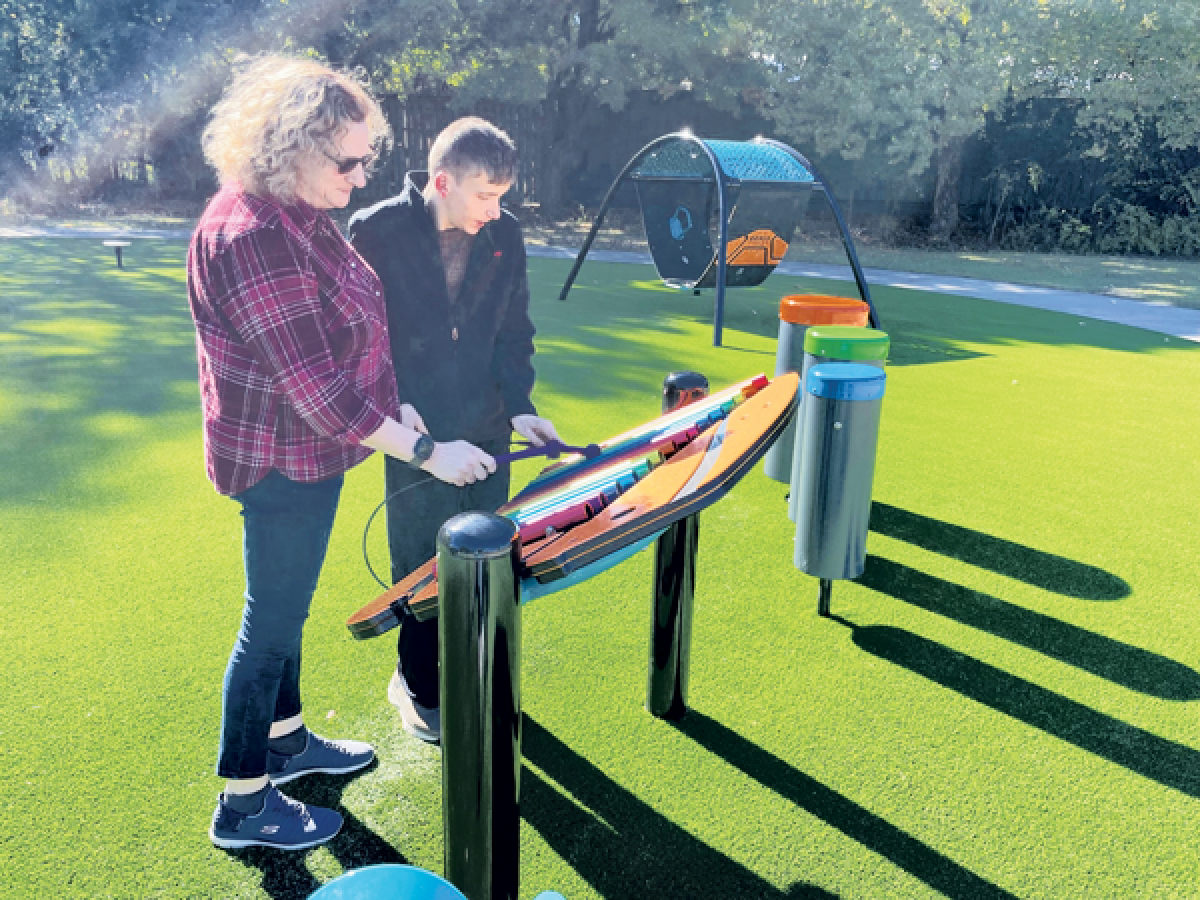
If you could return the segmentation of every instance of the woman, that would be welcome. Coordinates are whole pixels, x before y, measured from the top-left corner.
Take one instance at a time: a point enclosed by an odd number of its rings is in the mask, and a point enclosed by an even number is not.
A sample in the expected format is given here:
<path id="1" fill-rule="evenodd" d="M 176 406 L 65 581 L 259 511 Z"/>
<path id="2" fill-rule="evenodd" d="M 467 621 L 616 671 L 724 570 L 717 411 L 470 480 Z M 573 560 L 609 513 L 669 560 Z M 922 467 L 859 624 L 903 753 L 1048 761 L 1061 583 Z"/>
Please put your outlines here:
<path id="1" fill-rule="evenodd" d="M 209 836 L 218 847 L 308 848 L 332 839 L 343 823 L 338 812 L 293 801 L 273 786 L 308 774 L 354 772 L 371 763 L 375 751 L 365 742 L 324 740 L 304 727 L 299 690 L 302 631 L 331 533 L 344 472 L 378 450 L 415 465 L 441 480 L 460 485 L 486 478 L 496 467 L 491 457 L 466 442 L 434 444 L 412 406 L 398 404 L 379 280 L 341 235 L 327 211 L 346 206 L 355 187 L 365 186 L 366 170 L 390 135 L 377 104 L 357 81 L 310 60 L 264 57 L 239 72 L 216 107 L 203 137 L 205 154 L 222 183 L 197 226 L 188 254 L 188 296 L 196 327 L 207 471 L 217 490 L 239 502 L 244 523 L 245 608 L 224 680 L 222 724 L 217 774 L 227 780 L 213 817 Z"/>

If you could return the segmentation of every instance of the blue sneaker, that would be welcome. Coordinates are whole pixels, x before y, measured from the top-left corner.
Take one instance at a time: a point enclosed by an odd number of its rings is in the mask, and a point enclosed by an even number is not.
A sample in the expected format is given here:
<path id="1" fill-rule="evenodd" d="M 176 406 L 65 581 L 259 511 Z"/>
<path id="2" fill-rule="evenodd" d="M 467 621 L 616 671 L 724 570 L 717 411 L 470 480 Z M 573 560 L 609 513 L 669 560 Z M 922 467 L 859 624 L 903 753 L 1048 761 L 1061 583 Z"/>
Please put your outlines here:
<path id="1" fill-rule="evenodd" d="M 337 835 L 343 824 L 343 817 L 336 811 L 321 807 L 307 805 L 287 797 L 271 786 L 267 793 L 263 808 L 257 815 L 245 815 L 227 806 L 224 801 L 224 794 L 220 795 L 209 833 L 212 843 L 221 849 L 237 849 L 255 846 L 296 850 L 309 848 L 325 843 Z"/>
<path id="2" fill-rule="evenodd" d="M 351 740 L 328 740 L 306 729 L 306 745 L 300 753 L 288 756 L 268 750 L 267 773 L 274 784 L 283 784 L 300 777 L 311 774 L 348 774 L 368 766 L 373 760 L 375 755 L 372 746 L 364 742 Z"/>

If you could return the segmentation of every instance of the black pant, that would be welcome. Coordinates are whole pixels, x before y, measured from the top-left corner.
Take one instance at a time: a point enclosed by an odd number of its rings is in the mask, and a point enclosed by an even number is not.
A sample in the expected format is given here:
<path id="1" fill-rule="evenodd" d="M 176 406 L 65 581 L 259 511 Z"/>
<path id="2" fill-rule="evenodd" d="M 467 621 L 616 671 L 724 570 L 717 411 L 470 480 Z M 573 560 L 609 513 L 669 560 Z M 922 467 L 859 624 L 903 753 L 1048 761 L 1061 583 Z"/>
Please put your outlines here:
<path id="1" fill-rule="evenodd" d="M 464 511 L 493 512 L 507 501 L 510 484 L 510 467 L 499 464 L 496 472 L 484 480 L 461 488 L 435 479 L 412 487 L 427 478 L 427 473 L 389 456 L 385 462 L 387 505 L 387 525 L 392 581 L 396 583 L 435 555 L 437 534 L 445 521 Z M 419 622 L 413 617 L 405 615 L 400 627 L 397 668 L 410 695 L 421 707 L 439 707 L 437 619 Z M 508 439 L 480 442 L 476 445 L 491 455 L 506 452 L 509 447 Z M 396 492 L 410 487 L 402 494 L 395 496 Z"/>

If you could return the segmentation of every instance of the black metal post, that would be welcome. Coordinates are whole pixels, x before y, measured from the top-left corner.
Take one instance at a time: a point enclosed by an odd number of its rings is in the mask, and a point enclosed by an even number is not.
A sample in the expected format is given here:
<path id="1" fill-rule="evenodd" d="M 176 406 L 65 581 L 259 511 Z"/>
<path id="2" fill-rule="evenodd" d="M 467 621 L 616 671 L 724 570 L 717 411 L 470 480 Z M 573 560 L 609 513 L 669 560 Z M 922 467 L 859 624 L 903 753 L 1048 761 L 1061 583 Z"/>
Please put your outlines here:
<path id="1" fill-rule="evenodd" d="M 727 252 L 729 218 L 732 213 L 728 202 L 726 178 L 715 155 L 711 157 L 717 179 L 719 224 L 718 233 L 718 251 L 714 304 L 714 319 L 713 346 L 720 347 L 722 343 L 724 303 L 726 286 Z"/>
<path id="2" fill-rule="evenodd" d="M 698 541 L 698 515 L 691 515 L 673 524 L 658 538 L 655 548 L 652 621 L 645 709 L 656 717 L 675 720 L 682 718 L 686 711 L 694 598 L 696 553 Z"/>
<path id="3" fill-rule="evenodd" d="M 517 900 L 519 878 L 519 779 L 521 764 L 521 720 L 520 687 L 521 625 L 519 583 L 516 573 L 520 547 L 515 524 L 494 514 L 472 512 L 455 516 L 442 527 L 437 540 L 443 787 L 446 878 L 470 900 Z"/>
<path id="4" fill-rule="evenodd" d="M 831 609 L 832 589 L 833 583 L 831 579 L 819 579 L 818 610 L 819 616 L 828 617 L 831 615 Z"/>
<path id="5" fill-rule="evenodd" d="M 698 542 L 698 515 L 691 515 L 669 526 L 656 542 L 652 594 L 652 614 L 645 708 L 656 717 L 679 720 L 686 712 L 695 585 L 696 554 Z M 708 379 L 696 372 L 676 372 L 664 378 L 662 412 L 667 413 L 709 395 Z"/>

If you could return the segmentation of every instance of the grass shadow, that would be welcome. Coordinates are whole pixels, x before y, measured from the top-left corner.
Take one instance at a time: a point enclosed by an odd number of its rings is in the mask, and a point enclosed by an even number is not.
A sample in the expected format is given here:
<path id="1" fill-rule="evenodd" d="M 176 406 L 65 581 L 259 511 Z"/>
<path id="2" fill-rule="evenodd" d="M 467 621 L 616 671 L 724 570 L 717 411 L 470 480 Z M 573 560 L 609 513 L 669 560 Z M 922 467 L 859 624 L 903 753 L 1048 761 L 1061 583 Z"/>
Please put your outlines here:
<path id="1" fill-rule="evenodd" d="M 833 827 L 947 897 L 963 899 L 1014 898 L 1013 894 L 995 885 L 753 743 L 716 720 L 690 709 L 683 719 L 673 724 L 680 732 L 770 790 Z"/>
<path id="2" fill-rule="evenodd" d="M 1126 581 L 1102 569 L 969 529 L 876 501 L 872 505 L 869 527 L 872 531 L 1025 583 L 1044 590 L 1075 598 L 1109 601 L 1128 597 L 1132 590 Z"/>
<path id="3" fill-rule="evenodd" d="M 526 714 L 524 718 L 523 753 L 525 760 L 538 768 L 545 778 L 526 767 L 522 773 L 521 816 L 600 896 L 614 898 L 668 897 L 695 900 L 710 898 L 749 900 L 836 900 L 836 895 L 815 885 L 799 882 L 781 890 L 747 868 L 697 839 L 683 828 L 662 816 L 577 753 Z"/>
<path id="4" fill-rule="evenodd" d="M 1124 687 L 1150 696 L 1179 701 L 1200 700 L 1200 673 L 1172 659 L 1075 626 L 1060 620 L 919 571 L 885 558 L 871 555 L 867 557 L 864 573 L 856 580 L 859 584 L 902 601 L 1028 648 Z"/>
<path id="5" fill-rule="evenodd" d="M 147 268 L 155 266 L 165 274 L 116 269 L 96 240 L 5 241 L 5 264 L 0 273 L 0 293 L 5 297 L 0 322 L 0 422 L 0 495 L 8 505 L 32 504 L 65 491 L 81 498 L 89 494 L 79 476 L 122 451 L 147 423 L 169 413 L 198 407 L 194 340 L 186 296 L 182 242 L 148 242 L 139 245 Z"/>
<path id="6" fill-rule="evenodd" d="M 336 809 L 344 818 L 343 828 L 336 837 L 325 846 L 346 871 L 377 864 L 409 864 L 406 857 L 342 806 L 342 794 L 350 779 L 343 777 L 315 775 L 287 786 L 286 794 L 304 803 Z M 290 852 L 261 848 L 248 848 L 241 850 L 223 851 L 247 867 L 259 869 L 262 873 L 261 884 L 263 891 L 275 900 L 304 900 L 323 885 L 306 866 L 307 852 Z M 378 764 L 377 760 L 371 766 L 356 773 L 355 777 L 373 770 Z"/>
<path id="7" fill-rule="evenodd" d="M 933 641 L 891 626 L 859 626 L 836 615 L 833 619 L 852 629 L 854 645 L 878 658 L 908 670 L 972 700 L 1189 797 L 1200 798 L 1200 752 L 1121 721 Z"/>

